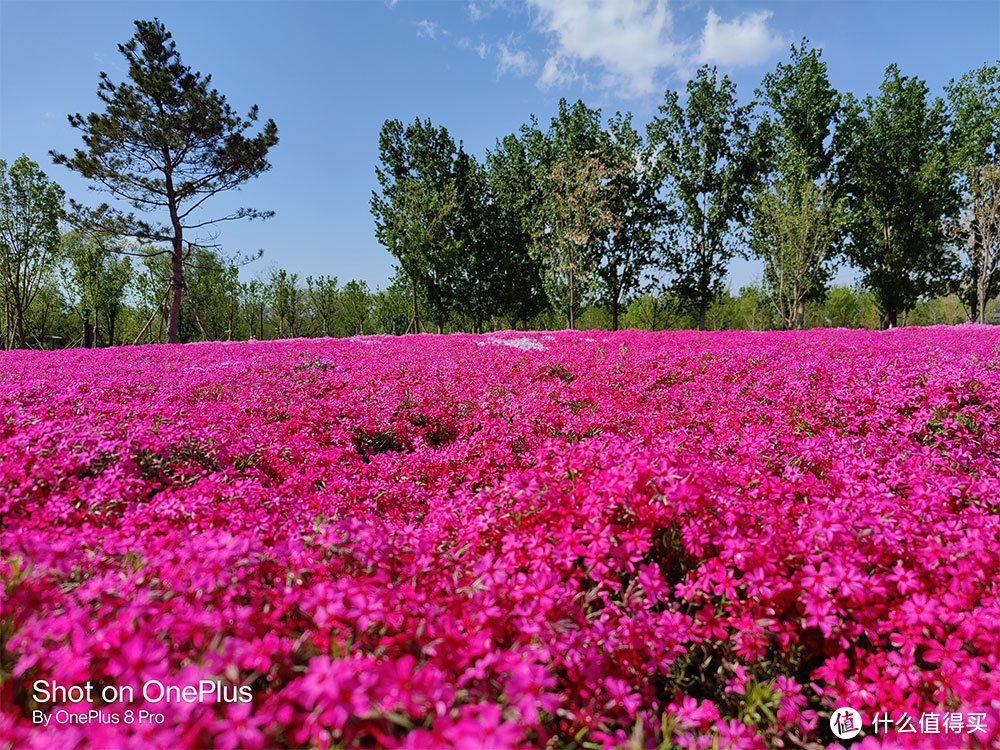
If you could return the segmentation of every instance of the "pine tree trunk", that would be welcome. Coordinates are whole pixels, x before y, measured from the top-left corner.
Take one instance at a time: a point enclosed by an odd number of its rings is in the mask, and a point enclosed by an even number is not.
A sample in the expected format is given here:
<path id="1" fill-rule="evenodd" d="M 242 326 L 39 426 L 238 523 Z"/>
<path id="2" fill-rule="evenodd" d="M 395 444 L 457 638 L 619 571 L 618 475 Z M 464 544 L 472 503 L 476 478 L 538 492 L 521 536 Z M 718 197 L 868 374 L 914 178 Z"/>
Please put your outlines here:
<path id="1" fill-rule="evenodd" d="M 184 285 L 182 261 L 182 243 L 179 237 L 174 237 L 174 250 L 172 254 L 172 269 L 171 282 L 172 294 L 168 317 L 167 334 L 167 343 L 176 344 L 180 342 L 179 335 L 179 323 Z"/>
<path id="2" fill-rule="evenodd" d="M 173 292 L 168 320 L 167 333 L 168 343 L 175 344 L 180 342 L 179 335 L 179 325 L 181 306 L 181 301 L 184 288 L 183 267 L 183 231 L 178 214 L 172 176 L 172 170 L 168 168 L 165 172 L 165 184 L 172 227 L 174 231 L 172 242 L 172 286 Z M 164 164 L 171 164 L 169 150 L 163 149 Z"/>

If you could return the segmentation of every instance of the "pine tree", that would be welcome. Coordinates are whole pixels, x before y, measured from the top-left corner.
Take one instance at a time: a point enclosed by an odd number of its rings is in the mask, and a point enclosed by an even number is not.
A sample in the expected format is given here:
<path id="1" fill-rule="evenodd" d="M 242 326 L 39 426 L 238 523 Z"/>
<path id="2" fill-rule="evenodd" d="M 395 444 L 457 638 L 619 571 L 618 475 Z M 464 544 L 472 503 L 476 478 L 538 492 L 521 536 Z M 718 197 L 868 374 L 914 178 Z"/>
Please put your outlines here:
<path id="1" fill-rule="evenodd" d="M 142 219 L 106 203 L 94 209 L 71 200 L 70 223 L 93 236 L 133 237 L 144 246 L 144 256 L 168 255 L 171 263 L 167 341 L 178 343 L 181 305 L 185 287 L 184 262 L 197 250 L 217 246 L 197 232 L 231 219 L 267 219 L 274 213 L 242 208 L 222 217 L 207 216 L 202 205 L 212 196 L 235 188 L 268 170 L 267 151 L 278 142 L 276 123 L 268 119 L 260 133 L 248 136 L 243 133 L 258 119 L 256 104 L 244 119 L 233 112 L 222 94 L 210 87 L 211 75 L 204 76 L 183 65 L 171 35 L 157 19 L 135 22 L 136 34 L 118 49 L 128 62 L 130 82 L 115 85 L 102 71 L 97 96 L 107 106 L 103 113 L 69 115 L 69 124 L 82 132 L 86 150 L 76 149 L 72 157 L 52 151 L 53 160 L 97 183 L 91 187 L 130 204 L 136 211 L 160 216 L 160 221 Z"/>

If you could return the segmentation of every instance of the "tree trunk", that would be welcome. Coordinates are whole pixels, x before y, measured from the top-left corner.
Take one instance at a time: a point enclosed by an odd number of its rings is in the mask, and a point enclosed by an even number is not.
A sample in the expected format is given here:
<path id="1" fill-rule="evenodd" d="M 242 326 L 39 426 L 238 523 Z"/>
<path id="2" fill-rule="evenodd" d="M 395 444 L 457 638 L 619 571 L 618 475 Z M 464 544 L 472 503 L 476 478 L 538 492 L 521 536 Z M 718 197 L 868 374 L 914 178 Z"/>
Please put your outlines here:
<path id="1" fill-rule="evenodd" d="M 574 306 L 575 302 L 574 297 L 574 281 L 575 283 L 573 263 L 569 264 L 569 300 L 568 323 L 569 330 L 574 330 L 575 326 Z"/>
<path id="2" fill-rule="evenodd" d="M 23 349 L 27 348 L 26 343 L 26 339 L 24 323 L 24 310 L 18 310 L 15 320 L 15 332 L 16 344 L 15 348 L 19 349 Z"/>
<path id="3" fill-rule="evenodd" d="M 182 258 L 182 244 L 179 237 L 174 238 L 174 250 L 171 256 L 172 260 L 171 289 L 172 289 L 171 300 L 168 317 L 167 332 L 167 343 L 172 344 L 180 343 L 179 334 L 179 324 L 184 286 Z"/>
<path id="4" fill-rule="evenodd" d="M 413 318 L 412 322 L 414 333 L 419 333 L 421 328 L 418 306 L 416 282 L 415 275 L 410 275 L 412 303 L 413 307 L 412 314 Z"/>
<path id="5" fill-rule="evenodd" d="M 986 271 L 988 268 L 988 257 L 984 257 L 984 270 L 980 274 L 977 280 L 977 301 L 979 317 L 979 321 L 982 325 L 986 323 L 986 309 L 988 301 L 986 298 L 986 286 L 987 276 Z"/>
<path id="6" fill-rule="evenodd" d="M 795 307 L 795 328 L 798 330 L 804 330 L 805 304 L 803 299 L 797 299 Z"/>
<path id="7" fill-rule="evenodd" d="M 612 316 L 612 331 L 618 331 L 619 325 L 619 306 L 617 302 L 612 302 L 611 308 Z"/>
<path id="8" fill-rule="evenodd" d="M 703 302 L 699 306 L 698 330 L 702 331 L 706 331 L 706 315 L 707 309 Z"/>
<path id="9" fill-rule="evenodd" d="M 894 306 L 888 306 L 886 312 L 887 328 L 893 328 L 897 327 L 898 313 Z"/>

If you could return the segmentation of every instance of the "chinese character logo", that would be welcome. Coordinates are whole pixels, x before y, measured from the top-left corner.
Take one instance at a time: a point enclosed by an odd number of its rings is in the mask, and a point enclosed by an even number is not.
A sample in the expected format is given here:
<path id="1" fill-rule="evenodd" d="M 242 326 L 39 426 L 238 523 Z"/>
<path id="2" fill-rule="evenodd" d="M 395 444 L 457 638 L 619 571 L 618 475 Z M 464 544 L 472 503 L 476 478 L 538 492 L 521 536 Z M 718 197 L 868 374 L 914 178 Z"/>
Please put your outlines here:
<path id="1" fill-rule="evenodd" d="M 862 721 L 860 713 L 852 708 L 843 707 L 834 711 L 830 719 L 831 729 L 836 737 L 840 739 L 850 739 L 855 737 L 861 732 L 862 726 Z"/>

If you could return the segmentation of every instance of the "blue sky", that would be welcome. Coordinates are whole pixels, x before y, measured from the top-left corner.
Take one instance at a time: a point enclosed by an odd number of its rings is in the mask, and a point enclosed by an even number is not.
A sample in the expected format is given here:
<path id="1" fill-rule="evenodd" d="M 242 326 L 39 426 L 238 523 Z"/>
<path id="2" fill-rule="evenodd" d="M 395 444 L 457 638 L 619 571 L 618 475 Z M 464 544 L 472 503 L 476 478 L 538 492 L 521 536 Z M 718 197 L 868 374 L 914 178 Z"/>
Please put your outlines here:
<path id="1" fill-rule="evenodd" d="M 489 0 L 333 2 L 60 2 L 0 0 L 0 157 L 9 162 L 25 152 L 76 199 L 95 203 L 102 199 L 71 171 L 51 164 L 49 149 L 70 153 L 83 143 L 65 115 L 100 110 L 96 89 L 101 70 L 119 83 L 127 73 L 117 46 L 133 35 L 133 19 L 158 17 L 172 33 L 185 64 L 208 74 L 233 107 L 244 113 L 253 103 L 278 124 L 280 143 L 271 153 L 272 170 L 246 185 L 240 194 L 216 198 L 218 215 L 239 204 L 277 211 L 267 223 L 224 224 L 219 239 L 228 254 L 264 250 L 264 258 L 243 269 L 244 278 L 265 275 L 277 264 L 303 276 L 326 274 L 385 286 L 393 260 L 375 241 L 369 207 L 380 126 L 386 118 L 431 117 L 480 158 L 497 138 L 514 131 L 534 113 L 545 124 L 561 98 L 581 99 L 608 114 L 628 110 L 643 124 L 653 116 L 666 88 L 680 89 L 693 70 L 706 61 L 717 65 L 736 82 L 741 98 L 749 101 L 762 76 L 787 54 L 788 45 L 804 36 L 822 49 L 834 86 L 860 96 L 877 90 L 887 64 L 897 62 L 904 74 L 924 78 L 936 94 L 953 77 L 1000 57 L 1000 2 L 992 1 L 765 0 L 761 2 L 694 2 L 690 0 Z M 757 263 L 736 260 L 730 275 L 734 289 L 760 275 Z"/>

